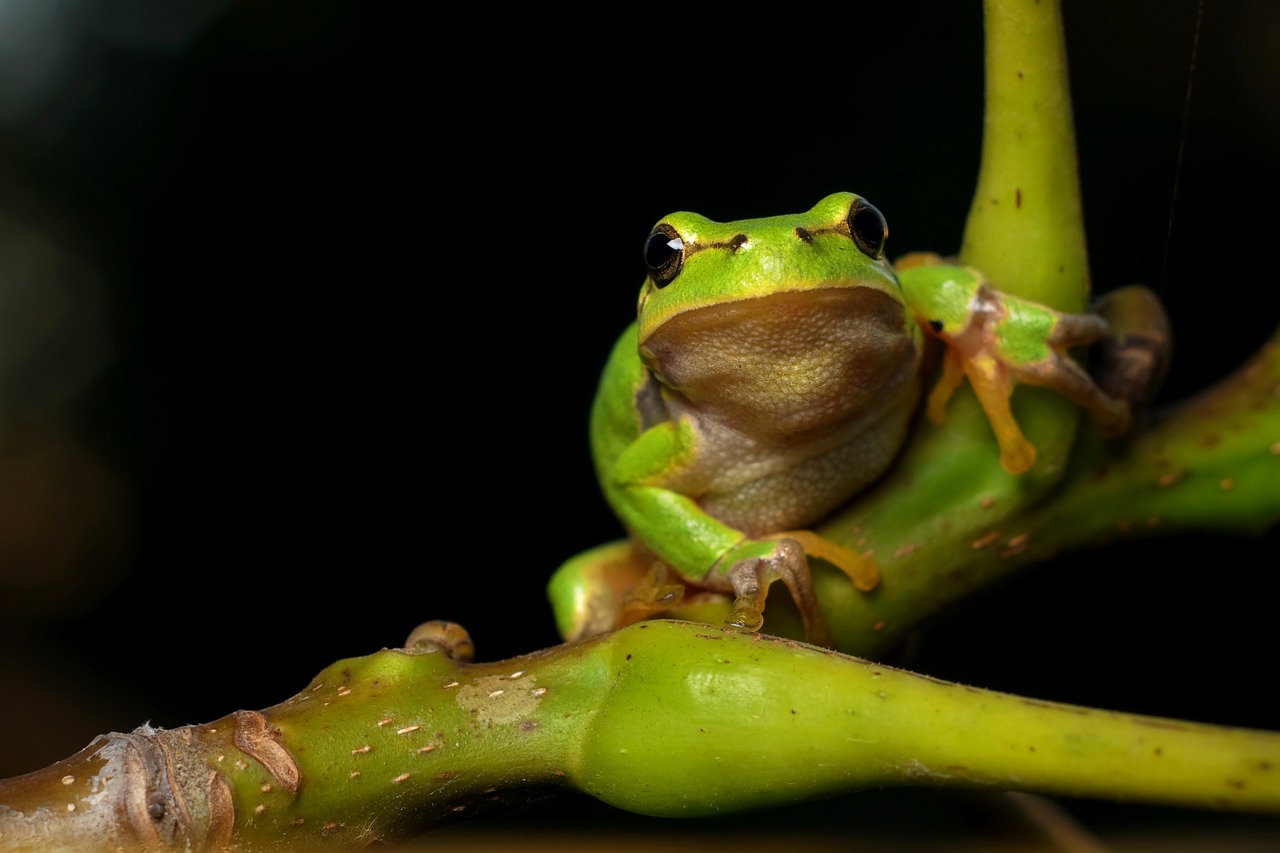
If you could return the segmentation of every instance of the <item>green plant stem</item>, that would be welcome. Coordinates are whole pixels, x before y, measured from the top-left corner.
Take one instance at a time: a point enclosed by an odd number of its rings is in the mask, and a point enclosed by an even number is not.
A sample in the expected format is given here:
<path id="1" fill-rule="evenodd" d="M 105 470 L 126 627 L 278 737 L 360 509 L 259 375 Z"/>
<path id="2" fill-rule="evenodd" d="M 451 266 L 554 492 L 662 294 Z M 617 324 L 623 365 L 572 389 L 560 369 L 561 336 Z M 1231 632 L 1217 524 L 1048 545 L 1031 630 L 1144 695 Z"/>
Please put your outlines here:
<path id="1" fill-rule="evenodd" d="M 1258 812 L 1280 812 L 1280 735 L 1091 710 L 964 687 L 789 641 L 682 622 L 654 621 L 590 640 L 496 663 L 470 664 L 450 659 L 445 648 L 429 643 L 336 662 L 293 698 L 262 712 L 240 712 L 205 725 L 103 736 L 76 755 L 37 773 L 0 782 L 0 836 L 9 850 L 181 849 L 339 847 L 395 839 L 532 786 L 569 786 L 631 811 L 666 816 L 709 815 L 871 788 L 906 785 L 976 789 L 1003 788 Z"/>

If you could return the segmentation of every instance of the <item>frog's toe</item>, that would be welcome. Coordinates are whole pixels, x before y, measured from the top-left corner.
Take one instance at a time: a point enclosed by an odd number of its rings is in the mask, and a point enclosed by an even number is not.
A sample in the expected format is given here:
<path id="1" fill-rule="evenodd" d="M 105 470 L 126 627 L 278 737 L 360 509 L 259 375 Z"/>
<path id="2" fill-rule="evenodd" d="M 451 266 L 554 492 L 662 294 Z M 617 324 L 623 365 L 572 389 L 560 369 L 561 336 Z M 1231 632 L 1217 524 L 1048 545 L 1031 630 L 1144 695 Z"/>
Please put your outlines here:
<path id="1" fill-rule="evenodd" d="M 1011 435 L 998 438 L 1000 449 L 1000 462 L 1005 471 L 1013 475 L 1019 475 L 1028 471 L 1034 464 L 1037 456 L 1036 447 L 1019 432 L 1016 436 Z"/>
<path id="2" fill-rule="evenodd" d="M 763 613 L 769 580 L 761 577 L 768 558 L 753 558 L 741 559 L 729 570 L 728 579 L 735 596 L 732 611 L 724 624 L 737 629 L 747 631 L 757 631 L 763 624 Z"/>
<path id="3" fill-rule="evenodd" d="M 763 615 L 768 588 L 775 580 L 782 580 L 790 592 L 803 620 L 807 641 L 819 645 L 831 646 L 831 637 L 813 588 L 812 578 L 804 549 L 795 538 L 785 537 L 774 542 L 772 550 L 762 556 L 751 556 L 738 560 L 728 571 L 728 580 L 735 596 L 731 614 L 725 624 L 740 630 L 757 631 L 763 624 Z"/>
<path id="4" fill-rule="evenodd" d="M 1090 361 L 1090 373 L 1104 393 L 1111 397 L 1126 401 L 1134 408 L 1140 409 L 1151 401 L 1159 389 L 1168 370 L 1172 348 L 1171 328 L 1162 303 L 1150 289 L 1140 285 L 1131 285 L 1111 292 L 1098 300 L 1092 308 L 1106 320 L 1107 330 L 1094 347 Z"/>
<path id="5" fill-rule="evenodd" d="M 626 625 L 670 610 L 678 606 L 683 600 L 685 587 L 678 583 L 667 583 L 668 573 L 666 565 L 660 562 L 654 562 L 642 581 L 623 596 L 619 625 Z"/>
<path id="6" fill-rule="evenodd" d="M 764 619 L 763 614 L 753 603 L 735 600 L 734 608 L 730 615 L 725 621 L 726 626 L 742 631 L 751 632 L 758 631 L 763 625 Z"/>
<path id="7" fill-rule="evenodd" d="M 783 537 L 794 539 L 799 543 L 808 556 L 824 560 L 842 571 L 851 581 L 856 589 L 862 592 L 870 592 L 878 586 L 881 578 L 880 570 L 873 558 L 838 545 L 813 531 L 805 530 L 794 530 L 779 534 Z"/>

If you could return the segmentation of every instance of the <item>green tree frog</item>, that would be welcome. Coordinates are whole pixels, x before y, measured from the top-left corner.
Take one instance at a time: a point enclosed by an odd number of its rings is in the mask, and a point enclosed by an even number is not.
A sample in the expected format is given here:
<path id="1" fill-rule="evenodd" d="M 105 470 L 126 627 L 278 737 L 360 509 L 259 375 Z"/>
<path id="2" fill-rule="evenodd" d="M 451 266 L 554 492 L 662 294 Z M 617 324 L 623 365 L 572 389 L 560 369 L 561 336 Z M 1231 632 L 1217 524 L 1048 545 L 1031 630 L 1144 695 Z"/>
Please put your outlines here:
<path id="1" fill-rule="evenodd" d="M 1129 405 L 1103 394 L 1064 350 L 1102 336 L 1106 322 L 1093 315 L 1068 315 L 994 291 L 977 272 L 922 253 L 907 257 L 896 271 L 886 258 L 887 223 L 876 207 L 857 195 L 837 192 L 802 214 L 720 223 L 686 211 L 659 220 L 644 245 L 647 276 L 640 291 L 637 318 L 620 337 L 608 360 L 591 413 L 591 447 L 604 495 L 632 537 L 589 551 L 562 566 L 548 587 L 561 633 L 569 639 L 600 633 L 675 606 L 686 583 L 734 598 L 729 626 L 758 630 L 769 585 L 781 579 L 800 609 L 810 641 L 828 639 L 810 577 L 808 556 L 826 560 L 844 572 L 859 590 L 872 591 L 880 578 L 873 560 L 830 542 L 808 529 L 878 478 L 903 446 L 919 397 L 926 334 L 947 344 L 941 377 L 929 396 L 925 414 L 940 422 L 949 397 L 967 375 L 992 425 L 1005 469 L 1016 474 L 1031 468 L 1036 454 L 1010 413 L 1009 396 L 1018 381 L 1051 387 L 1085 408 L 1107 433 L 1124 429 Z"/>

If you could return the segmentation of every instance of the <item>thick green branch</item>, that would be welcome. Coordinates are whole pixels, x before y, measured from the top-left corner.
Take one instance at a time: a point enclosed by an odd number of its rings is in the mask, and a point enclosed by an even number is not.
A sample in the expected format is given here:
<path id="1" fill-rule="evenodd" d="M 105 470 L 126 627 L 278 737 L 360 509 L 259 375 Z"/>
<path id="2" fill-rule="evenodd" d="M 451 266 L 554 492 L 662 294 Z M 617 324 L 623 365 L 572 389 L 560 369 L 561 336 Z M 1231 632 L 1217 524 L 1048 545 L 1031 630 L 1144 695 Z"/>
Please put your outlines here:
<path id="1" fill-rule="evenodd" d="M 681 622 L 647 622 L 592 640 L 496 663 L 470 664 L 452 660 L 443 646 L 427 643 L 336 662 L 293 698 L 261 712 L 242 711 L 205 725 L 103 736 L 73 757 L 33 774 L 0 782 L 0 835 L 9 850 L 182 849 L 340 847 L 399 837 L 533 786 L 567 786 L 638 813 L 671 816 L 708 815 L 875 787 L 904 785 L 1025 790 L 1259 812 L 1280 812 L 1280 735 L 1089 710 L 959 686 L 788 641 Z"/>

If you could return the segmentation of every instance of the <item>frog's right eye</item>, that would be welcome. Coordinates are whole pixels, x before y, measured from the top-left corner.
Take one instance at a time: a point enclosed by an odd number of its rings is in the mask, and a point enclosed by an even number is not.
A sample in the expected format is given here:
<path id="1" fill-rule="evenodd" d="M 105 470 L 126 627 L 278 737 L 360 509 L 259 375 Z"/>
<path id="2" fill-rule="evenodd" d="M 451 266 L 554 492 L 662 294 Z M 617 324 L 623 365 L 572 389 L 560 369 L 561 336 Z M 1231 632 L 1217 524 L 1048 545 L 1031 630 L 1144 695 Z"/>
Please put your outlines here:
<path id="1" fill-rule="evenodd" d="M 888 235 L 888 227 L 884 217 L 878 209 L 861 198 L 856 198 L 847 214 L 847 222 L 851 237 L 862 252 L 876 261 L 883 257 L 885 245 Z"/>
<path id="2" fill-rule="evenodd" d="M 661 288 L 673 281 L 682 269 L 685 245 L 684 241 L 673 227 L 665 223 L 657 226 L 646 240 L 644 251 L 645 264 L 656 287 Z"/>

